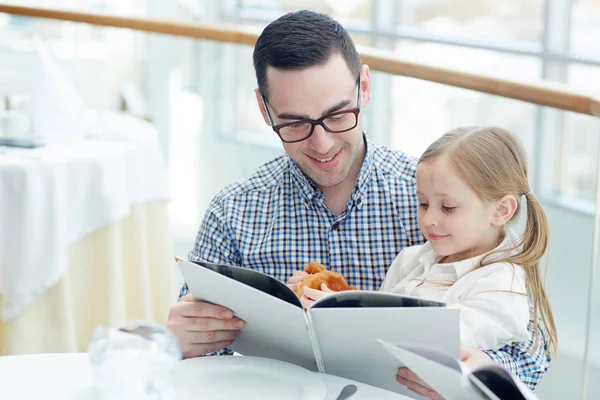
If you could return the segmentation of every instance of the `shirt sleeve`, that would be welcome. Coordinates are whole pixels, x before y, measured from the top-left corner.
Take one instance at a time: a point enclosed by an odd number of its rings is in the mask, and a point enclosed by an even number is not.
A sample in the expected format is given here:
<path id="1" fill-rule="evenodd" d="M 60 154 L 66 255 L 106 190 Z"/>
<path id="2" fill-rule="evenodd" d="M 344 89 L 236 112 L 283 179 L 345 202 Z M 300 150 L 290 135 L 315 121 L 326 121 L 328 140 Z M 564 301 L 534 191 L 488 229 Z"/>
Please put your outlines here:
<path id="1" fill-rule="evenodd" d="M 499 263 L 483 267 L 469 273 L 458 280 L 456 290 L 464 290 L 458 297 L 458 302 L 451 305 L 460 308 L 460 335 L 462 344 L 480 349 L 498 349 L 507 344 L 517 341 L 523 341 L 528 339 L 527 327 L 530 315 L 528 300 L 525 289 L 525 280 L 523 268 L 505 263 Z"/>
<path id="2" fill-rule="evenodd" d="M 522 342 L 515 342 L 505 346 L 497 350 L 485 350 L 484 352 L 494 361 L 516 376 L 532 390 L 534 390 L 549 367 L 552 360 L 548 350 L 548 336 L 540 320 L 538 323 L 537 332 L 537 342 L 535 336 L 534 320 L 530 320 L 528 327 L 529 340 Z"/>
<path id="3" fill-rule="evenodd" d="M 211 202 L 196 236 L 193 249 L 190 252 L 188 256 L 190 260 L 197 261 L 201 260 L 214 263 L 241 266 L 241 259 L 231 232 L 228 228 L 226 217 L 218 195 Z M 178 301 L 189 292 L 188 285 L 184 283 L 179 294 Z"/>
<path id="4" fill-rule="evenodd" d="M 226 222 L 225 214 L 220 206 L 218 198 L 214 198 L 211 202 L 201 225 L 195 239 L 194 247 L 188 256 L 190 260 L 196 261 L 201 260 L 216 263 L 232 265 L 241 265 L 241 259 L 238 255 L 233 237 Z M 233 351 L 229 348 L 225 348 L 202 356 L 200 357 L 210 356 L 233 355 Z M 189 292 L 188 286 L 184 282 L 178 298 L 178 301 Z"/>

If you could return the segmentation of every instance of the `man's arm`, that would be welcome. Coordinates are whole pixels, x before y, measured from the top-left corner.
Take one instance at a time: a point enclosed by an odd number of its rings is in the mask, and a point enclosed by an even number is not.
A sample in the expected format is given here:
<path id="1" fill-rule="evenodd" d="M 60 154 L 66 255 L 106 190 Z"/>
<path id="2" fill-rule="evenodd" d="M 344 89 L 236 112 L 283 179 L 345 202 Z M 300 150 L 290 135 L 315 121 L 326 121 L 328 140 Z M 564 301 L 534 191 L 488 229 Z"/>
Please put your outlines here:
<path id="1" fill-rule="evenodd" d="M 548 353 L 548 337 L 541 322 L 538 322 L 538 342 L 536 346 L 534 325 L 534 321 L 530 320 L 528 327 L 529 337 L 529 341 L 507 345 L 498 350 L 485 350 L 485 353 L 494 361 L 515 375 L 532 390 L 534 390 L 549 367 L 552 359 Z"/>
<path id="2" fill-rule="evenodd" d="M 237 265 L 241 265 L 241 261 L 236 247 L 231 234 L 228 229 L 225 215 L 221 207 L 217 196 L 211 202 L 196 236 L 193 248 L 188 254 L 188 258 L 193 261 L 205 261 L 218 264 Z M 181 301 L 184 296 L 189 293 L 189 288 L 184 282 L 177 301 Z"/>
<path id="3" fill-rule="evenodd" d="M 178 303 L 171 307 L 168 320 L 168 327 L 175 335 L 181 347 L 184 358 L 218 354 L 233 354 L 226 347 L 232 344 L 246 323 L 233 315 L 232 311 L 221 306 L 199 301 L 195 301 L 189 293 L 189 289 L 185 283 L 180 292 Z M 209 262 L 231 264 L 236 265 L 239 259 L 236 255 L 235 246 L 227 229 L 224 215 L 216 197 L 211 203 L 197 235 L 193 249 L 188 256 L 192 260 L 204 260 Z"/>

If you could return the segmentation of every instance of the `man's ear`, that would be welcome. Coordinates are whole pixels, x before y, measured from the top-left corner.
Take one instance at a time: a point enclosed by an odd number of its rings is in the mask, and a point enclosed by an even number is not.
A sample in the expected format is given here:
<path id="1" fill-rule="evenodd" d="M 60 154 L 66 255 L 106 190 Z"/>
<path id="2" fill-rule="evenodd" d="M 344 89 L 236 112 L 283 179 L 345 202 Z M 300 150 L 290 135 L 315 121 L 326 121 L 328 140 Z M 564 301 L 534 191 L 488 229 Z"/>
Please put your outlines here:
<path id="1" fill-rule="evenodd" d="M 270 126 L 271 126 L 271 122 L 269 119 L 267 112 L 265 103 L 262 95 L 259 89 L 257 88 L 254 90 L 258 106 L 261 113 L 266 124 Z"/>
<path id="2" fill-rule="evenodd" d="M 360 86 L 361 94 L 361 108 L 366 108 L 370 102 L 371 98 L 371 79 L 369 66 L 365 64 L 361 66 L 360 78 L 361 82 Z"/>
<path id="3" fill-rule="evenodd" d="M 497 226 L 502 226 L 511 220 L 518 208 L 518 202 L 514 196 L 510 195 L 505 195 L 501 200 L 496 203 L 496 208 L 492 220 L 492 225 Z"/>

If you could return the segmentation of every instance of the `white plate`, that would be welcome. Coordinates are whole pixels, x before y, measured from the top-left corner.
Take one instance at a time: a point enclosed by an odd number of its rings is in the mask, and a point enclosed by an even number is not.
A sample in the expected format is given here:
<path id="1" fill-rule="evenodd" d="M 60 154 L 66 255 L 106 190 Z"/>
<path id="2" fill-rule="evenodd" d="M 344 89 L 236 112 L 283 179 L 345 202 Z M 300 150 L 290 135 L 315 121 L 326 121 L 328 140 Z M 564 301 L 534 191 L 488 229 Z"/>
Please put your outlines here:
<path id="1" fill-rule="evenodd" d="M 203 357 L 186 360 L 179 362 L 172 372 L 171 381 L 177 393 L 176 398 L 227 400 L 239 399 L 250 400 L 278 399 L 283 400 L 291 399 L 300 400 L 324 400 L 327 395 L 326 385 L 317 374 L 292 364 L 269 359 L 254 357 L 224 356 L 220 357 Z"/>

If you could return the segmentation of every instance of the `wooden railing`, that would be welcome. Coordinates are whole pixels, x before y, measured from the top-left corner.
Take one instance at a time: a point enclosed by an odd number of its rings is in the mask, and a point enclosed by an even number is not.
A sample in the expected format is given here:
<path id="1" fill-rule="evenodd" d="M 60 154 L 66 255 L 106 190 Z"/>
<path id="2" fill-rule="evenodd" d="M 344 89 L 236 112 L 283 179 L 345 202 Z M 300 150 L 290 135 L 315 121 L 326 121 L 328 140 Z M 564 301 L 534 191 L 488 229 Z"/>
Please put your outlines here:
<path id="1" fill-rule="evenodd" d="M 369 65 L 371 69 L 388 73 L 425 80 L 527 102 L 588 115 L 600 116 L 600 100 L 574 90 L 566 85 L 546 82 L 528 83 L 477 74 L 458 71 L 404 60 L 393 52 L 369 48 L 360 48 L 361 60 Z M 49 9 L 0 4 L 0 11 L 16 15 L 85 23 L 104 26 L 126 28 L 140 31 L 253 46 L 258 38 L 256 33 L 233 27 L 195 23 L 194 24 L 151 19 L 124 17 Z"/>

